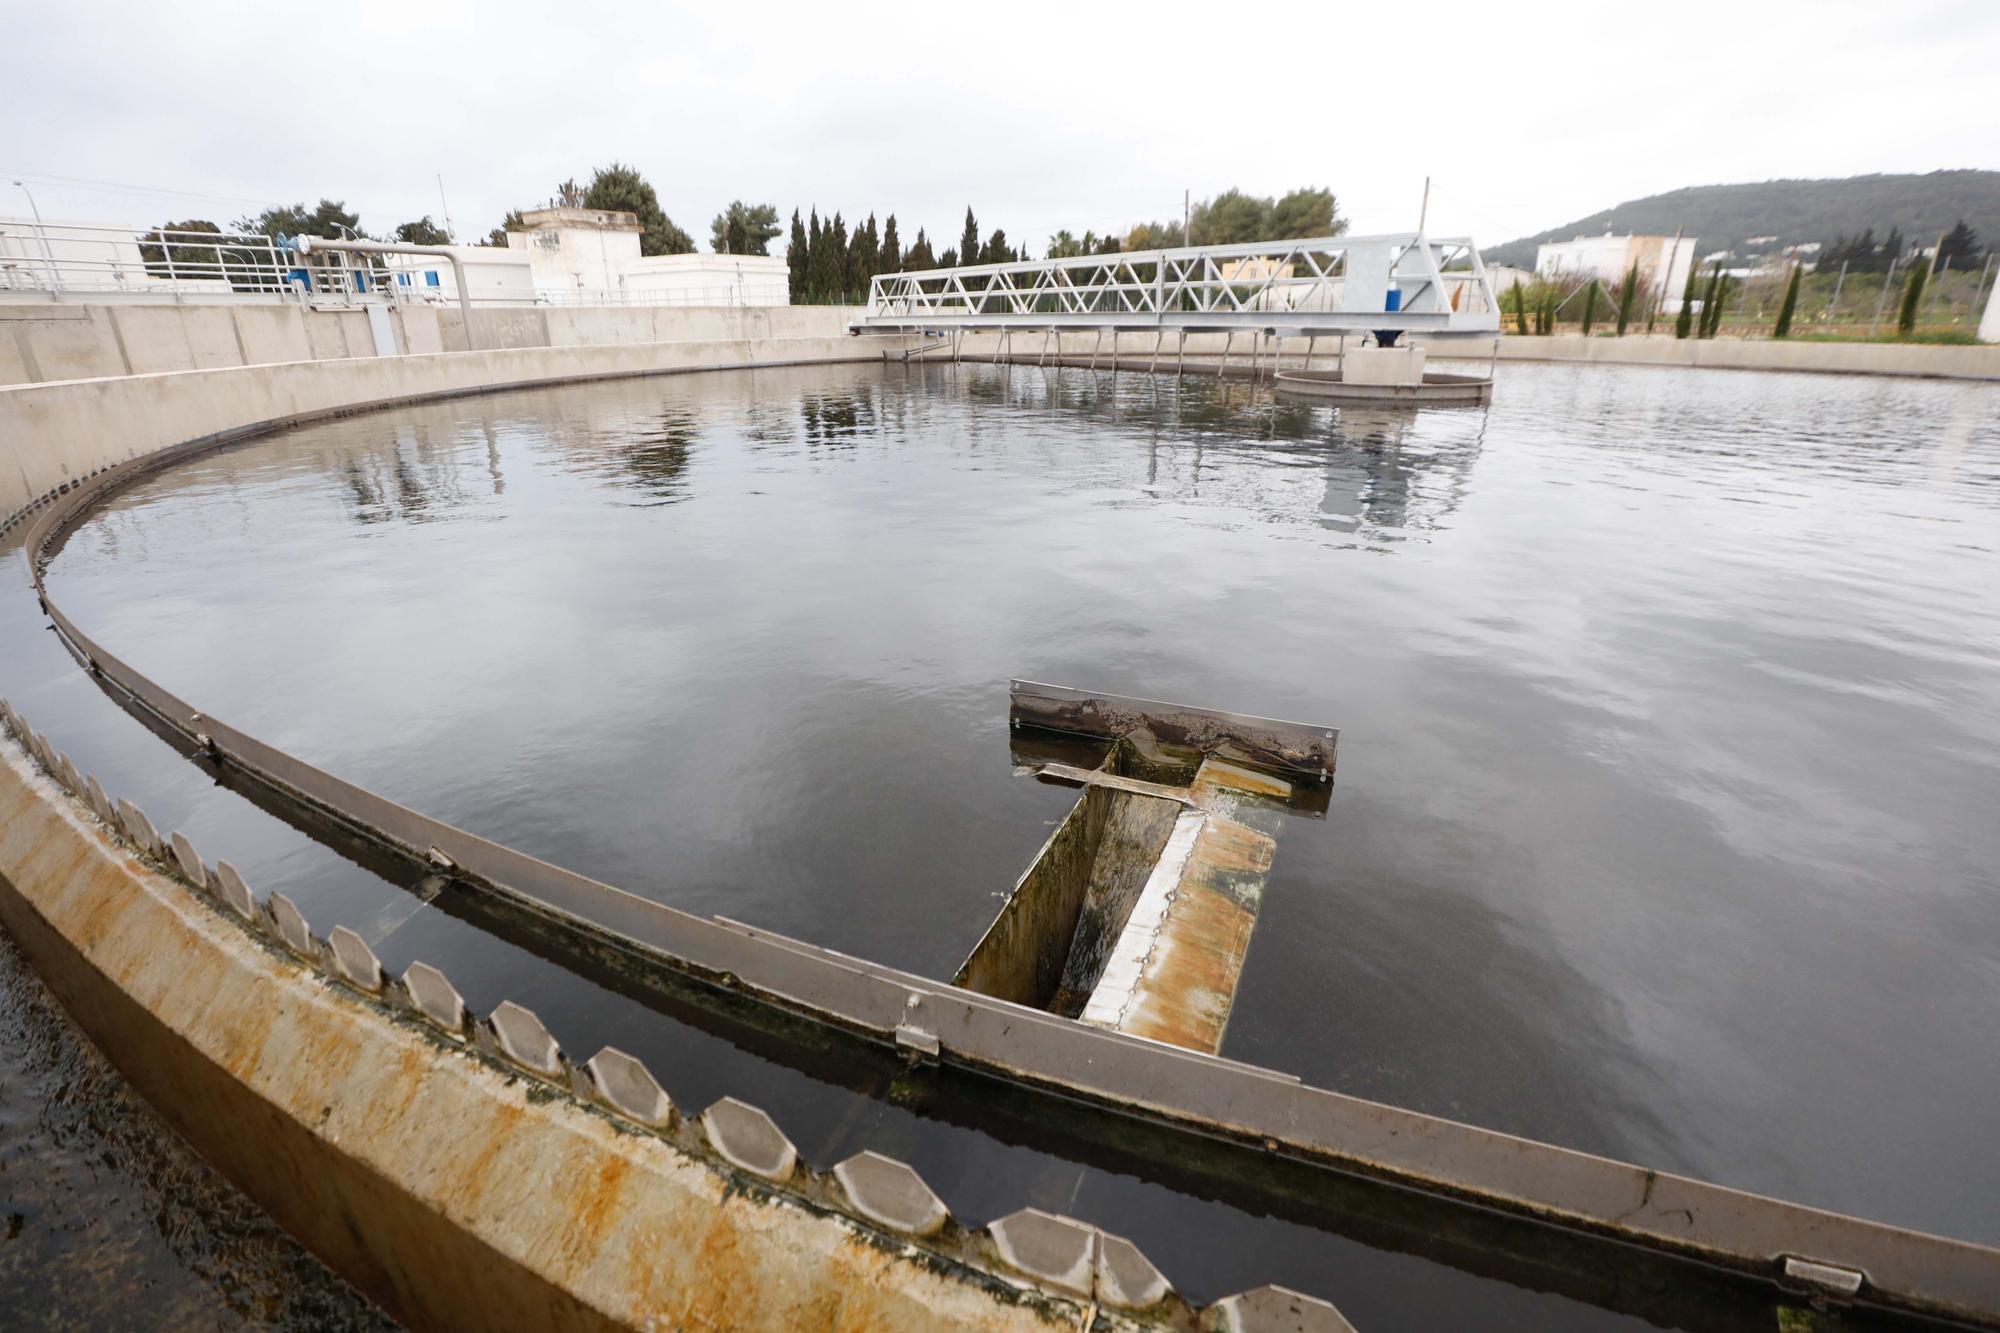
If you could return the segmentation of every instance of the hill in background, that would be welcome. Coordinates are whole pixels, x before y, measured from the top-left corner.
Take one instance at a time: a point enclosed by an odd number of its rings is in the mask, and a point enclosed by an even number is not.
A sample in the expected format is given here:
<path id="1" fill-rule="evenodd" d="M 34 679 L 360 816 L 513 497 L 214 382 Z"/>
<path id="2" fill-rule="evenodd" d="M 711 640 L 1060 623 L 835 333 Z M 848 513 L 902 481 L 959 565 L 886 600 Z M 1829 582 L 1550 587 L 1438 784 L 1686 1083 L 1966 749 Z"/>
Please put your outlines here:
<path id="1" fill-rule="evenodd" d="M 1840 179 L 1790 180 L 1690 187 L 1628 202 L 1546 231 L 1482 251 L 1486 262 L 1532 267 L 1539 243 L 1605 233 L 1672 235 L 1679 226 L 1698 239 L 1698 253 L 1704 256 L 1727 249 L 1743 254 L 1747 237 L 1776 236 L 1783 245 L 1816 242 L 1824 244 L 1872 228 L 1878 241 L 1896 227 L 1912 245 L 1927 246 L 1961 218 L 1975 229 L 1983 246 L 2000 245 L 2000 170 L 1943 170 L 1924 174 L 1866 175 Z"/>

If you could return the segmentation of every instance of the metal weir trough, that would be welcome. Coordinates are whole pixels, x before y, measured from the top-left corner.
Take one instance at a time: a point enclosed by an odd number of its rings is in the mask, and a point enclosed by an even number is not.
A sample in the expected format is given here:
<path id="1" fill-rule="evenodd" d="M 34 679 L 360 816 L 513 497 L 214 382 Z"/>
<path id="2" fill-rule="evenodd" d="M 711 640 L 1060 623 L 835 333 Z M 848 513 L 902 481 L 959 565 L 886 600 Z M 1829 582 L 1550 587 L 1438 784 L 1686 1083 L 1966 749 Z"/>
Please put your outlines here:
<path id="1" fill-rule="evenodd" d="M 1082 789 L 1080 798 L 1015 886 L 988 930 L 953 980 L 956 985 L 1079 1020 L 1086 1024 L 1209 1054 L 1219 1052 L 1273 856 L 1275 826 L 1283 812 L 1323 813 L 1332 772 L 1336 730 L 1017 681 L 1010 688 L 1011 749 L 1019 771 Z"/>

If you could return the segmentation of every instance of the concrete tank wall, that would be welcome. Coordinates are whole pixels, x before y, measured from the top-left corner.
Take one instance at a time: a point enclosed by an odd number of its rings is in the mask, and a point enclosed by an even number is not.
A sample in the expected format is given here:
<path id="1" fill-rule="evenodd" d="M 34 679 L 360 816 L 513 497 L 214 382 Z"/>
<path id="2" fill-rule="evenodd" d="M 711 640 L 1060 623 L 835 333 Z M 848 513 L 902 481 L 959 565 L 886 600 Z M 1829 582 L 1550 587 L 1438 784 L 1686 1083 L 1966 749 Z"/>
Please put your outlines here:
<path id="1" fill-rule="evenodd" d="M 145 860 L 32 765 L 13 739 L 0 733 L 0 918 L 65 1007 L 120 1070 L 203 1155 L 335 1269 L 413 1329 L 786 1328 L 1036 1330 L 1086 1323 L 1085 1302 L 998 1279 L 984 1267 L 1002 1260 L 993 1242 L 950 1225 L 926 1247 L 842 1213 L 841 1183 L 801 1169 L 776 1186 L 699 1149 L 699 1134 L 684 1117 L 673 1131 L 646 1132 L 495 1060 L 329 978 Z M 1104 1322 L 1121 1330 L 1146 1322 L 1113 1316 Z"/>
<path id="2" fill-rule="evenodd" d="M 0 385 L 317 360 L 376 356 L 365 313 L 357 309 L 315 309 L 291 303 L 157 304 L 120 302 L 97 304 L 0 304 Z M 472 319 L 477 345 L 485 349 L 587 346 L 697 340 L 841 336 L 858 311 L 844 307 L 719 308 L 627 306 L 496 306 L 475 308 Z M 456 306 L 413 304 L 388 309 L 399 354 L 468 350 L 463 316 Z"/>

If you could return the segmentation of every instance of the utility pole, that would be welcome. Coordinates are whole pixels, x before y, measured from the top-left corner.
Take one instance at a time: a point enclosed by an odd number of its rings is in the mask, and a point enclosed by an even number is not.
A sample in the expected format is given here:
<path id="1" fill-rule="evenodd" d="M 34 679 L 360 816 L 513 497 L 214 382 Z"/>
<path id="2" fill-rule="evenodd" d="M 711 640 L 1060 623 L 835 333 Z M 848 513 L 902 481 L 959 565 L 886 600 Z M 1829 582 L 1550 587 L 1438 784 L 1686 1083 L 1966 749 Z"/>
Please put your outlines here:
<path id="1" fill-rule="evenodd" d="M 455 240 L 455 231 L 451 220 L 440 171 L 437 175 L 437 181 L 440 193 L 441 209 L 443 213 L 445 228 L 448 238 Z"/>
<path id="2" fill-rule="evenodd" d="M 1664 314 L 1664 304 L 1673 283 L 1674 269 L 1678 261 L 1680 245 L 1684 231 L 1684 224 L 1678 225 L 1666 256 L 1653 303 L 1653 311 L 1654 319 Z M 1653 321 L 1649 319 L 1649 331 Z"/>
<path id="3" fill-rule="evenodd" d="M 1827 310 L 1828 319 L 1835 317 L 1844 281 L 1848 268 L 1848 262 L 1844 259 L 1836 282 L 1836 286 Z"/>
<path id="4" fill-rule="evenodd" d="M 1878 305 L 1870 326 L 1869 335 L 1872 339 L 1876 334 L 1894 275 L 1900 257 L 1892 256 L 1881 293 L 1878 297 Z"/>
<path id="5" fill-rule="evenodd" d="M 1424 235 L 1427 218 L 1428 199 L 1431 185 L 1431 178 L 1427 175 L 1424 180 L 1423 194 L 1417 231 L 1419 235 Z"/>
<path id="6" fill-rule="evenodd" d="M 1184 213 L 1183 246 L 1192 246 L 1193 242 L 1191 231 L 1191 190 L 1184 189 Z"/>

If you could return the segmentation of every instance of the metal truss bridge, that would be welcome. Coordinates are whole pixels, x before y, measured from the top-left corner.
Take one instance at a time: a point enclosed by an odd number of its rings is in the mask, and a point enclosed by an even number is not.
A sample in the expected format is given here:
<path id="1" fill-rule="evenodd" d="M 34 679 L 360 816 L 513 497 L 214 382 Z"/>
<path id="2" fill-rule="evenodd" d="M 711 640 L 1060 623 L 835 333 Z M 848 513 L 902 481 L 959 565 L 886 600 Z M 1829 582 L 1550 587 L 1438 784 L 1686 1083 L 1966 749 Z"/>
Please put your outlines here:
<path id="1" fill-rule="evenodd" d="M 1494 335 L 1500 328 L 1500 307 L 1477 250 L 1469 238 L 1437 238 L 1411 233 L 1368 237 L 1341 236 L 1100 255 L 886 274 L 873 278 L 866 315 L 855 322 L 858 329 L 947 331 L 989 329 L 1197 332 L 1273 332 L 1281 335 L 1389 331 L 1447 335 Z"/>

